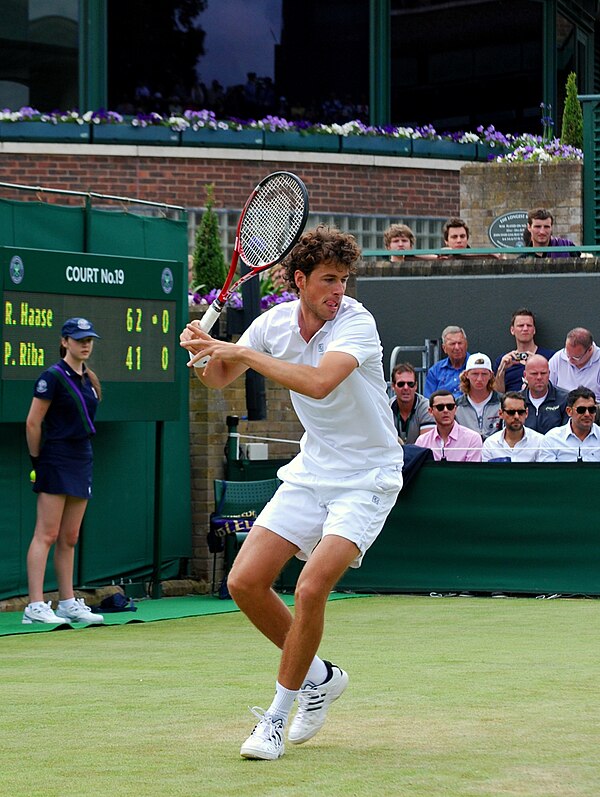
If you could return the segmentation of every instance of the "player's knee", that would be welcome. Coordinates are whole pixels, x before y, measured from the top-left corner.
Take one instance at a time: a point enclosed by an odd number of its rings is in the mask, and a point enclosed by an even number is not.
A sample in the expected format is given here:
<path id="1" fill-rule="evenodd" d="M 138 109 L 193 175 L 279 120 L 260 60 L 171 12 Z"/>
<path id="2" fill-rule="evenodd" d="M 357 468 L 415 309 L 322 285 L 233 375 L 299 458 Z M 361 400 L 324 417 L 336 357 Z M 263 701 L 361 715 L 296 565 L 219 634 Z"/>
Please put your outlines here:
<path id="1" fill-rule="evenodd" d="M 326 601 L 329 593 L 329 589 L 316 579 L 305 579 L 299 581 L 296 587 L 295 594 L 295 606 L 308 609 L 323 605 Z"/>
<path id="2" fill-rule="evenodd" d="M 246 596 L 251 596 L 256 589 L 256 583 L 250 572 L 246 568 L 234 565 L 227 577 L 227 585 L 229 592 L 236 602 L 243 599 Z"/>

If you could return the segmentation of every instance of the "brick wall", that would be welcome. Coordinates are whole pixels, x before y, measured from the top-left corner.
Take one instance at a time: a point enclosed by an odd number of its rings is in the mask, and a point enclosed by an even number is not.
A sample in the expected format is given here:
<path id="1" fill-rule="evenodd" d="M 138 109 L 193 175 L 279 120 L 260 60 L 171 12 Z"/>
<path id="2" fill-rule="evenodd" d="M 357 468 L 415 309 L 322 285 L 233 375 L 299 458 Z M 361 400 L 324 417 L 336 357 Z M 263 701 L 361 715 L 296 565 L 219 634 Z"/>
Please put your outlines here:
<path id="1" fill-rule="evenodd" d="M 117 154 L 137 147 L 114 147 L 87 145 L 56 145 L 38 145 L 4 144 L 0 149 L 0 167 L 3 182 L 101 193 L 200 208 L 204 202 L 203 184 L 215 183 L 216 207 L 236 208 L 243 205 L 250 188 L 269 172 L 281 169 L 294 171 L 307 183 L 312 210 L 323 212 L 439 216 L 444 217 L 456 214 L 459 208 L 459 166 L 432 168 L 427 164 L 416 167 L 414 159 L 390 158 L 368 159 L 363 156 L 331 155 L 327 161 L 317 162 L 310 160 L 307 153 L 297 160 L 272 155 L 272 160 L 257 159 L 250 154 L 245 158 L 227 158 L 199 154 L 193 157 L 169 155 L 167 148 L 139 148 L 140 154 Z M 31 199 L 34 195 L 12 193 L 12 198 Z M 54 200 L 63 203 L 70 200 L 63 196 Z M 152 149 L 152 155 L 144 155 L 144 150 Z M 52 146 L 61 151 L 53 155 Z M 1 196 L 9 196 L 4 188 Z"/>

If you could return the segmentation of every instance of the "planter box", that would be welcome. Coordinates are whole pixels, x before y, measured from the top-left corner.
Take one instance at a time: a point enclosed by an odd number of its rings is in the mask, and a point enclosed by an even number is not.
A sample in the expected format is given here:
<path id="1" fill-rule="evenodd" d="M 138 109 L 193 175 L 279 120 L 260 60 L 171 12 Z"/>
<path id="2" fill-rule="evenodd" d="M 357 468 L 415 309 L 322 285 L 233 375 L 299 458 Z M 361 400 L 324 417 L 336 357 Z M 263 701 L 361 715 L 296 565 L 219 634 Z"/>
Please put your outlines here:
<path id="1" fill-rule="evenodd" d="M 89 125 L 81 125 L 74 123 L 54 124 L 50 122 L 0 122 L 0 141 L 37 141 L 77 143 L 87 143 L 89 139 Z"/>
<path id="2" fill-rule="evenodd" d="M 197 130 L 187 129 L 181 133 L 181 146 L 188 146 L 219 147 L 242 148 L 262 148 L 264 143 L 262 130 L 216 130 L 209 128 L 206 128 Z"/>
<path id="3" fill-rule="evenodd" d="M 136 127 L 128 124 L 123 125 L 115 124 L 95 124 L 91 125 L 93 143 L 114 143 L 144 145 L 180 145 L 180 133 L 163 126 Z"/>
<path id="4" fill-rule="evenodd" d="M 488 144 L 477 143 L 477 160 L 484 161 L 488 161 L 490 156 L 496 157 L 502 155 L 506 154 L 507 150 L 506 147 L 500 146 L 496 146 L 492 147 Z"/>
<path id="5" fill-rule="evenodd" d="M 264 143 L 266 148 L 285 150 L 308 151 L 319 151 L 338 152 L 340 148 L 340 137 L 334 134 L 317 134 L 303 133 L 296 131 L 288 131 L 274 132 L 264 130 Z"/>
<path id="6" fill-rule="evenodd" d="M 464 144 L 451 141 L 435 140 L 417 139 L 412 141 L 412 149 L 413 155 L 425 157 L 442 158 L 469 160 L 475 160 L 477 153 L 477 144 Z"/>
<path id="7" fill-rule="evenodd" d="M 372 136 L 350 135 L 341 137 L 341 146 L 342 152 L 355 153 L 401 155 L 410 155 L 411 149 L 411 139 L 406 139 L 381 136 Z"/>

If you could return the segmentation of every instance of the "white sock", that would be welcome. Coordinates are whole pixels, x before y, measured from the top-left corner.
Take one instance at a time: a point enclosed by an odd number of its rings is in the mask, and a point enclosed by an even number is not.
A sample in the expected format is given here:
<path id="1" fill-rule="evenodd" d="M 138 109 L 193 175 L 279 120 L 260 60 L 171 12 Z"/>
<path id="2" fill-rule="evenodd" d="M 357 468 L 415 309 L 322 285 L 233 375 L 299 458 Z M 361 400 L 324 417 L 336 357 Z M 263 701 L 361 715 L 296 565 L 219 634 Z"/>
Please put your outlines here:
<path id="1" fill-rule="evenodd" d="M 58 604 L 60 608 L 67 609 L 75 605 L 75 598 L 70 598 L 72 599 L 60 600 Z"/>
<path id="2" fill-rule="evenodd" d="M 285 726 L 285 724 L 299 690 L 290 690 L 284 687 L 278 682 L 276 682 L 276 693 L 271 705 L 265 713 L 276 719 L 282 719 Z"/>
<path id="3" fill-rule="evenodd" d="M 315 656 L 311 664 L 303 682 L 302 687 L 303 689 L 307 686 L 315 686 L 323 683 L 327 677 L 328 671 L 324 662 L 317 656 Z"/>
<path id="4" fill-rule="evenodd" d="M 32 602 L 28 605 L 32 608 L 39 607 L 41 608 L 47 605 L 44 601 L 37 601 L 36 602 Z"/>

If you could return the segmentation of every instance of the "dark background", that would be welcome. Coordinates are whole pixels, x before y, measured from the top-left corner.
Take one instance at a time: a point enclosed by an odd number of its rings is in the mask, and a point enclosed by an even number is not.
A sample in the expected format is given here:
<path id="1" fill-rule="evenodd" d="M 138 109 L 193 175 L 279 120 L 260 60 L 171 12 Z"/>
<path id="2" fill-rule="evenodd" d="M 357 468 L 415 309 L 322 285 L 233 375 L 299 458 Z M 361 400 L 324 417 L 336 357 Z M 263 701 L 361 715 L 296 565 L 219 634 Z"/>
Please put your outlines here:
<path id="1" fill-rule="evenodd" d="M 395 345 L 423 345 L 425 338 L 439 338 L 444 327 L 452 323 L 462 327 L 467 334 L 470 353 L 482 351 L 493 359 L 515 347 L 509 329 L 513 310 L 526 306 L 536 314 L 536 344 L 557 350 L 563 347 L 567 331 L 579 325 L 588 328 L 598 336 L 598 297 L 600 293 L 600 273 L 531 274 L 507 274 L 377 277 L 357 277 L 357 297 L 372 313 L 376 319 L 384 351 L 384 372 L 389 379 L 389 358 Z M 408 355 L 402 359 L 421 365 L 420 355 Z"/>

